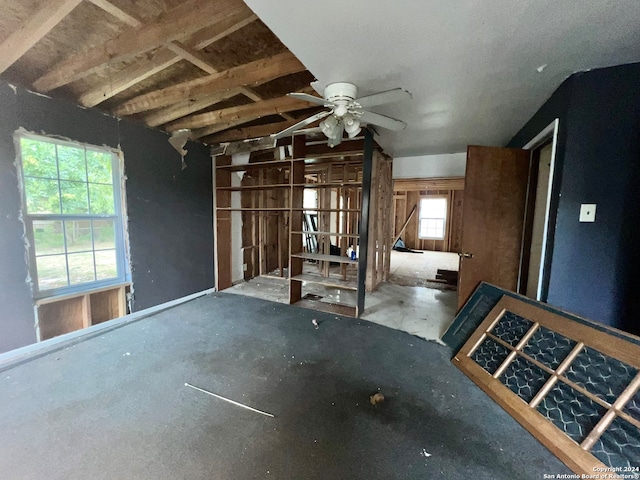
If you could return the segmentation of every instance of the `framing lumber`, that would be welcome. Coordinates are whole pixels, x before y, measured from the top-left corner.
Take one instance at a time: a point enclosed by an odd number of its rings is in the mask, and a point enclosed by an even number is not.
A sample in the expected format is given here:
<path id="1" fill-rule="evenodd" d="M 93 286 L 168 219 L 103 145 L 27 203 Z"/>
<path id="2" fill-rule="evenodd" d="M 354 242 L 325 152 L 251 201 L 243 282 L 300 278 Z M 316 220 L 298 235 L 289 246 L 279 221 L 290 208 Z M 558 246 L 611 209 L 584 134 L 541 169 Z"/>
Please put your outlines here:
<path id="1" fill-rule="evenodd" d="M 159 72 L 182 60 L 182 58 L 167 48 L 155 52 L 151 58 L 137 61 L 130 66 L 112 75 L 108 81 L 83 93 L 79 98 L 80 104 L 86 107 L 93 107 Z M 195 33 L 187 44 L 194 50 L 200 50 L 244 27 L 257 19 L 254 13 L 242 11 L 220 21 Z"/>
<path id="2" fill-rule="evenodd" d="M 302 63 L 288 51 L 277 55 L 245 64 L 201 78 L 188 81 L 169 87 L 138 96 L 124 103 L 115 109 L 115 115 L 129 115 L 152 109 L 163 107 L 197 96 L 251 84 L 259 84 L 286 75 L 300 72 L 306 69 Z M 298 103 L 307 106 L 308 102 L 297 101 Z M 206 126 L 208 122 L 198 126 Z"/>
<path id="3" fill-rule="evenodd" d="M 36 90 L 42 92 L 47 92 L 87 76 L 97 68 L 110 62 L 127 59 L 196 32 L 211 23 L 212 18 L 222 18 L 229 17 L 248 7 L 236 0 L 219 0 L 215 2 L 211 2 L 204 0 L 187 0 L 186 2 L 160 16 L 155 23 L 130 28 L 115 38 L 98 47 L 72 57 L 60 63 L 49 72 L 35 81 L 33 85 Z"/>
<path id="4" fill-rule="evenodd" d="M 172 131 L 186 128 L 191 129 L 196 129 L 205 127 L 212 125 L 211 131 L 205 134 L 200 135 L 200 137 L 221 131 L 236 125 L 250 121 L 264 116 L 293 111 L 306 108 L 309 103 L 288 96 L 284 96 L 251 104 L 243 105 L 195 115 L 186 118 L 173 123 L 168 126 L 168 131 Z"/>
<path id="5" fill-rule="evenodd" d="M 87 0 L 91 3 L 105 11 L 124 23 L 131 27 L 138 27 L 143 24 L 140 20 L 129 14 L 112 3 L 107 0 Z"/>
<path id="6" fill-rule="evenodd" d="M 202 96 L 196 99 L 192 99 L 186 100 L 174 105 L 158 110 L 146 115 L 142 119 L 147 125 L 152 127 L 156 127 L 197 112 L 205 108 L 237 95 L 242 92 L 237 88 Z"/>
<path id="7" fill-rule="evenodd" d="M 21 27 L 16 30 L 0 44 L 0 74 L 8 68 L 20 58 L 52 29 L 76 7 L 83 0 L 49 0 L 42 3 L 42 8 L 31 16 Z"/>
<path id="8" fill-rule="evenodd" d="M 364 313 L 365 305 L 365 295 L 369 248 L 369 223 L 373 161 L 374 142 L 373 138 L 373 134 L 369 129 L 365 129 L 363 167 L 361 211 L 359 230 L 359 235 L 358 282 L 357 296 L 356 315 L 358 318 Z"/>
<path id="9" fill-rule="evenodd" d="M 417 209 L 417 205 L 418 204 L 414 205 L 411 211 L 403 225 L 400 230 L 394 238 L 391 247 L 392 249 L 395 245 L 395 244 L 402 235 L 406 229 Z"/>
<path id="10" fill-rule="evenodd" d="M 297 123 L 296 119 L 293 120 L 273 123 L 249 127 L 239 128 L 211 135 L 204 139 L 207 143 L 222 143 L 262 137 L 277 133 Z"/>
<path id="11" fill-rule="evenodd" d="M 464 190 L 465 177 L 453 177 L 449 178 L 431 178 L 427 179 L 423 178 L 401 179 L 394 179 L 394 191 L 411 191 L 434 190 Z"/>

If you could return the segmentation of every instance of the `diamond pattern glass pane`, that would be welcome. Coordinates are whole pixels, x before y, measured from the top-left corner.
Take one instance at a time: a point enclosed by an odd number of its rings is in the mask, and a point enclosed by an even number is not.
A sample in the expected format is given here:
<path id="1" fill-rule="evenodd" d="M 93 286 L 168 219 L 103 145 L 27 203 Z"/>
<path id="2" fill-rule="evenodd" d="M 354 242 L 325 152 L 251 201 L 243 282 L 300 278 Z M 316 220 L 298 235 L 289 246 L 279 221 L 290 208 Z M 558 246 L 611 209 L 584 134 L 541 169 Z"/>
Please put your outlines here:
<path id="1" fill-rule="evenodd" d="M 540 326 L 529 340 L 522 350 L 526 354 L 548 367 L 554 370 L 558 367 L 575 346 L 576 342 L 544 327 Z"/>
<path id="2" fill-rule="evenodd" d="M 640 466 L 640 429 L 619 417 L 617 417 L 592 448 L 591 453 L 606 465 L 620 469 L 629 468 L 636 468 Z M 622 478 L 640 478 L 637 471 L 626 473 L 623 471 L 618 473 L 628 474 L 632 476 Z"/>
<path id="3" fill-rule="evenodd" d="M 531 327 L 534 323 L 512 312 L 507 311 L 498 322 L 493 329 L 491 333 L 505 342 L 515 347 L 518 343 Z"/>
<path id="4" fill-rule="evenodd" d="M 624 411 L 628 414 L 639 420 L 640 420 L 640 389 L 625 406 Z"/>
<path id="5" fill-rule="evenodd" d="M 550 375 L 529 361 L 522 357 L 518 356 L 515 360 L 508 365 L 503 374 L 499 377 L 500 381 L 527 403 L 531 401 L 539 390 L 546 382 L 549 379 Z"/>
<path id="6" fill-rule="evenodd" d="M 486 338 L 475 351 L 472 355 L 471 358 L 490 374 L 493 374 L 504 361 L 510 352 L 507 348 L 500 344 L 489 338 Z"/>
<path id="7" fill-rule="evenodd" d="M 538 412 L 552 421 L 559 429 L 563 431 L 571 438 L 578 443 L 582 442 L 605 413 L 606 409 L 559 380 L 556 384 L 537 407 Z"/>
<path id="8" fill-rule="evenodd" d="M 636 369 L 618 360 L 605 355 L 591 347 L 584 347 L 574 360 L 565 374 L 566 378 L 583 387 L 600 398 L 610 403 L 614 402 L 620 394 L 637 374 Z"/>

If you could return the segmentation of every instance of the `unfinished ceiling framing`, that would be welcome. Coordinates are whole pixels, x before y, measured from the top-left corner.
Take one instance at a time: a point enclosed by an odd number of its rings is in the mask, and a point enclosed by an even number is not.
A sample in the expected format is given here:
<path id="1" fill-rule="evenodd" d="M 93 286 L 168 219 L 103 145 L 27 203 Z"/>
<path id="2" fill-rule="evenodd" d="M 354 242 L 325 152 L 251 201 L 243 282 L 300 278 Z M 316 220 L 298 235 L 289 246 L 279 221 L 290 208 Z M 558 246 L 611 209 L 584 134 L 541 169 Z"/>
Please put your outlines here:
<path id="1" fill-rule="evenodd" d="M 89 108 L 94 107 L 122 118 L 130 118 L 169 132 L 185 128 L 193 130 L 190 137 L 208 143 L 217 143 L 268 135 L 288 127 L 319 109 L 310 103 L 285 96 L 292 91 L 311 92 L 309 85 L 315 78 L 241 0 L 63 0 L 11 2 L 3 0 L 0 22 L 0 75 L 4 80 L 50 96 L 67 99 Z"/>

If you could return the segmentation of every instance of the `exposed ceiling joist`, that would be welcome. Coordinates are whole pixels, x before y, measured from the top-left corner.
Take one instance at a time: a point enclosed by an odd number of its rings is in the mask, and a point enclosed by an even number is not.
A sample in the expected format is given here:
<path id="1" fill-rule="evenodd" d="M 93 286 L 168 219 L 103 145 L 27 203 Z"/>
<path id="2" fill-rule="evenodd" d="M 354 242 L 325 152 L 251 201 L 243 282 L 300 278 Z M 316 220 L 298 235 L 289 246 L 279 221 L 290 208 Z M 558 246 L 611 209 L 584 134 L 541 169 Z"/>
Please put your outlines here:
<path id="1" fill-rule="evenodd" d="M 279 122 L 262 125 L 233 129 L 211 135 L 202 139 L 207 143 L 224 143 L 228 142 L 241 141 L 246 139 L 257 138 L 271 135 L 290 127 L 297 123 L 296 119 L 288 121 Z"/>
<path id="2" fill-rule="evenodd" d="M 122 22 L 132 27 L 138 27 L 142 25 L 142 22 L 133 16 L 124 11 L 109 1 L 107 0 L 89 0 L 91 3 L 109 13 L 118 19 Z"/>
<path id="3" fill-rule="evenodd" d="M 42 8 L 33 14 L 21 27 L 16 30 L 0 44 L 0 74 L 8 68 L 41 39 L 79 4 L 83 0 L 50 0 L 43 3 Z"/>
<path id="4" fill-rule="evenodd" d="M 194 50 L 181 44 L 180 42 L 174 41 L 168 45 L 168 48 L 183 58 L 210 74 L 214 74 L 219 72 L 217 68 L 201 54 Z M 251 89 L 246 87 L 240 87 L 239 92 L 254 101 L 260 101 L 264 99 Z M 227 99 L 235 95 L 235 92 L 233 95 L 229 95 Z"/>
<path id="5" fill-rule="evenodd" d="M 248 8 L 236 0 L 219 0 L 212 2 L 205 0 L 189 0 L 177 7 L 163 14 L 153 23 L 130 28 L 117 37 L 96 48 L 69 58 L 58 65 L 34 82 L 33 86 L 37 91 L 46 92 L 87 76 L 97 68 L 110 62 L 127 59 L 148 51 L 167 43 L 187 36 L 206 26 L 211 24 L 213 18 L 221 18 L 228 17 Z"/>
<path id="6" fill-rule="evenodd" d="M 150 127 L 156 127 L 186 116 L 192 114 L 210 106 L 237 95 L 241 94 L 241 89 L 237 88 L 205 95 L 196 99 L 188 99 L 176 104 L 153 112 L 143 117 L 143 121 Z"/>
<path id="7" fill-rule="evenodd" d="M 80 104 L 86 107 L 93 107 L 161 71 L 180 61 L 183 58 L 166 48 L 158 51 L 150 58 L 137 61 L 130 66 L 115 74 L 106 82 L 83 93 L 79 98 Z M 200 50 L 224 38 L 238 30 L 255 21 L 257 17 L 249 11 L 243 11 L 224 19 L 195 33 L 187 43 L 194 50 Z"/>
<path id="8" fill-rule="evenodd" d="M 227 108 L 210 112 L 194 115 L 172 123 L 167 127 L 168 131 L 172 131 L 180 129 L 197 129 L 207 127 L 211 125 L 212 129 L 219 128 L 214 131 L 210 131 L 207 135 L 221 131 L 235 125 L 227 126 L 220 128 L 227 122 L 239 120 L 243 120 L 243 123 L 269 115 L 274 115 L 293 111 L 308 108 L 309 103 L 289 96 L 284 96 L 250 104 Z"/>
<path id="9" fill-rule="evenodd" d="M 305 67 L 289 51 L 274 56 L 252 62 L 201 78 L 185 82 L 136 97 L 124 103 L 115 109 L 115 115 L 128 115 L 166 106 L 201 95 L 237 87 L 263 83 L 285 75 L 304 71 Z"/>

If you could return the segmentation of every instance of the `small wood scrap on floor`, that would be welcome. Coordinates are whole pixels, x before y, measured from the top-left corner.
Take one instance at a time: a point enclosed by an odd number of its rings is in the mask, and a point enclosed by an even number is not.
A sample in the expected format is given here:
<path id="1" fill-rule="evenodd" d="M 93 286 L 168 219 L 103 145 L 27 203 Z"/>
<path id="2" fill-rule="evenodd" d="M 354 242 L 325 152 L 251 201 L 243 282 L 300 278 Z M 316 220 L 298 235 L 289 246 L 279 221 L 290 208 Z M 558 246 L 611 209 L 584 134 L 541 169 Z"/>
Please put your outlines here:
<path id="1" fill-rule="evenodd" d="M 458 282 L 458 271 L 453 270 L 437 269 L 436 275 L 436 279 L 428 279 L 432 282 L 441 283 L 446 285 L 457 286 Z"/>
<path id="2" fill-rule="evenodd" d="M 377 392 L 369 396 L 370 403 L 375 407 L 383 403 L 385 399 L 384 395 L 380 392 Z"/>

